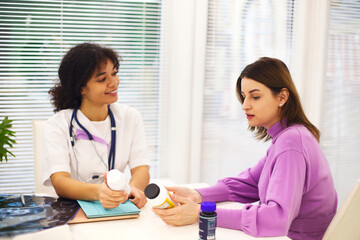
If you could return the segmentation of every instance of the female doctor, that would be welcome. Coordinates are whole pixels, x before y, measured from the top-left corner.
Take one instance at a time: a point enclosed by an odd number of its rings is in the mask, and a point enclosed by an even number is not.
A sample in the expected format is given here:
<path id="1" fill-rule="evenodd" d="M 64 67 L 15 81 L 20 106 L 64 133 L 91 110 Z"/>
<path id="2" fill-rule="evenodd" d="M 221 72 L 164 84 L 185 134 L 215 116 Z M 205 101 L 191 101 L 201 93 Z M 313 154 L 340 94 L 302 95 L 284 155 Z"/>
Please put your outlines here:
<path id="1" fill-rule="evenodd" d="M 45 123 L 45 149 L 43 179 L 46 186 L 53 186 L 57 194 L 61 197 L 80 200 L 99 200 L 104 208 L 113 208 L 129 199 L 140 208 L 146 204 L 146 198 L 143 191 L 149 181 L 149 163 L 142 119 L 138 111 L 126 105 L 117 103 L 118 98 L 117 91 L 119 83 L 118 69 L 119 65 L 118 55 L 112 49 L 91 43 L 82 43 L 70 49 L 63 58 L 58 71 L 59 81 L 49 92 L 56 113 Z M 129 183 L 132 191 L 128 194 L 124 191 L 113 191 L 106 185 L 106 173 L 113 168 L 123 172 L 128 165 L 132 174 Z"/>

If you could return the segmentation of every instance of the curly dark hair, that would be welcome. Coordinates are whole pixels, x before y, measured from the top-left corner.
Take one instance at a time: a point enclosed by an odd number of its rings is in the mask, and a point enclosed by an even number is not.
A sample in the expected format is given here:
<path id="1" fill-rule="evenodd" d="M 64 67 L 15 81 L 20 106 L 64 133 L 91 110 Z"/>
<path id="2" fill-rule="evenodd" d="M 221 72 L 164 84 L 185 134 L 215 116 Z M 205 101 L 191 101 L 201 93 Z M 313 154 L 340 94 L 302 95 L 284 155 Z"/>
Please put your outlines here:
<path id="1" fill-rule="evenodd" d="M 51 96 L 51 103 L 55 106 L 54 113 L 63 109 L 75 108 L 81 106 L 82 98 L 81 91 L 83 87 L 85 87 L 88 81 L 96 70 L 100 69 L 102 64 L 104 64 L 109 59 L 113 62 L 114 68 L 118 70 L 119 66 L 119 56 L 114 50 L 94 43 L 82 43 L 73 47 L 66 53 L 61 62 L 58 71 L 59 81 L 48 91 Z"/>

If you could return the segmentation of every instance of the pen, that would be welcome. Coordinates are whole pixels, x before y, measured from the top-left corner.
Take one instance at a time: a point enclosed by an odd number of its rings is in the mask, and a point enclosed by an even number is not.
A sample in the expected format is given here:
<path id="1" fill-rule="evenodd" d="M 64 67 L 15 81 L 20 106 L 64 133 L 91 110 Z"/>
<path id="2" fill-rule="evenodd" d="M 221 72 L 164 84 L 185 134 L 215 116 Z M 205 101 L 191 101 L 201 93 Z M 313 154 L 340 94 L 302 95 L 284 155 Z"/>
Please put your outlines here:
<path id="1" fill-rule="evenodd" d="M 23 194 L 21 194 L 20 197 L 22 205 L 25 206 L 26 204 L 25 199 Z"/>

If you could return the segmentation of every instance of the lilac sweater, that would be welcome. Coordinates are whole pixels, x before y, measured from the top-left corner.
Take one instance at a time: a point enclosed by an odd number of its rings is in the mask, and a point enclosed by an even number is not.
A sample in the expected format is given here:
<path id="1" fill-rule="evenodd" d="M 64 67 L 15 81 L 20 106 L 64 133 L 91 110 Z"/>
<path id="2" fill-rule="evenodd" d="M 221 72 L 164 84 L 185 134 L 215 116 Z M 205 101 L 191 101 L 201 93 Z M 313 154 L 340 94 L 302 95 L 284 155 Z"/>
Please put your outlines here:
<path id="1" fill-rule="evenodd" d="M 245 204 L 243 209 L 217 209 L 218 219 L 217 225 L 221 227 L 241 230 L 250 235 L 259 237 L 266 236 L 277 236 L 286 235 L 292 239 L 321 239 L 325 231 L 336 212 L 337 206 L 337 196 L 328 163 L 315 137 L 303 125 L 294 125 L 283 129 L 279 122 L 268 129 L 268 133 L 273 139 L 265 157 L 261 159 L 255 166 L 241 173 L 235 177 L 230 177 L 220 180 L 215 185 L 205 188 L 197 189 L 203 197 L 203 201 L 232 201 L 244 203 L 260 202 L 256 204 Z"/>

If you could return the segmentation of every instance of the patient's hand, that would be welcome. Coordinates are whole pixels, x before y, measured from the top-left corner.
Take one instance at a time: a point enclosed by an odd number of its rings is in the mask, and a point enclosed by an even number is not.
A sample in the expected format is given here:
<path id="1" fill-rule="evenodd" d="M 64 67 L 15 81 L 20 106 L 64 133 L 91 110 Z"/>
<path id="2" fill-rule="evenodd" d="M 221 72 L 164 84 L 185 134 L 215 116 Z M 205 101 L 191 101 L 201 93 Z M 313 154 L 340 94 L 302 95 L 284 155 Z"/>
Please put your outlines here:
<path id="1" fill-rule="evenodd" d="M 173 192 L 172 197 L 176 198 L 179 197 L 187 198 L 187 199 L 192 201 L 196 203 L 201 203 L 202 201 L 202 197 L 200 193 L 197 190 L 186 187 L 174 186 L 176 187 L 166 187 L 167 190 L 171 192 Z"/>
<path id="2" fill-rule="evenodd" d="M 170 225 L 178 226 L 187 225 L 195 223 L 198 219 L 200 207 L 201 206 L 193 201 L 192 201 L 187 198 L 179 196 L 172 196 L 171 199 L 178 203 L 180 203 L 180 205 L 173 208 L 167 209 L 161 209 L 153 208 L 153 211 L 166 223 Z"/>

